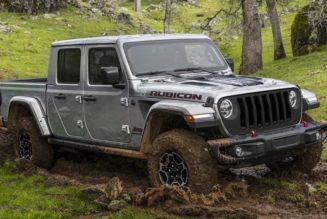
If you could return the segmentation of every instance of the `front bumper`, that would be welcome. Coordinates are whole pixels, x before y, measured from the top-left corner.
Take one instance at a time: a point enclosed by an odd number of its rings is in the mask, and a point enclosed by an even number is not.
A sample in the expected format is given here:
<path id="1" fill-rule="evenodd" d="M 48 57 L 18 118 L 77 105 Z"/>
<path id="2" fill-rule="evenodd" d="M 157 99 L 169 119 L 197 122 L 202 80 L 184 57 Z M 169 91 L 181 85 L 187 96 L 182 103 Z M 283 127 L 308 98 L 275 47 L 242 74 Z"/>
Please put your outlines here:
<path id="1" fill-rule="evenodd" d="M 311 123 L 307 123 L 307 127 L 301 124 L 286 128 L 278 129 L 269 132 L 259 133 L 255 136 L 247 135 L 221 139 L 209 140 L 208 143 L 210 145 L 213 156 L 217 159 L 219 164 L 231 167 L 243 167 L 266 163 L 269 163 L 280 160 L 286 157 L 292 156 L 303 153 L 310 147 L 316 145 L 317 143 L 325 141 L 327 134 L 327 122 L 313 122 Z"/>

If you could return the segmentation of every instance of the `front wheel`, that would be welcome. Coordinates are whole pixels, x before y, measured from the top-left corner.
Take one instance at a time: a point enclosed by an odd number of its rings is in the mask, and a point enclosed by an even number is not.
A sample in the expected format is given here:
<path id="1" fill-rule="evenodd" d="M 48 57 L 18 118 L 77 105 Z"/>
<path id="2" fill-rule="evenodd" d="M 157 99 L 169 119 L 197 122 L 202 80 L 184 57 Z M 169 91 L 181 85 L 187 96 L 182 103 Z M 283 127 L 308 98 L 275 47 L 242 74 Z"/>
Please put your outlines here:
<path id="1" fill-rule="evenodd" d="M 296 171 L 306 173 L 310 173 L 320 160 L 321 154 L 322 154 L 323 144 L 321 143 L 317 143 L 316 145 L 310 146 L 310 147 L 305 153 L 300 155 L 292 156 L 285 158 L 283 160 L 273 163 L 269 163 L 265 165 L 272 171 L 275 172 Z"/>
<path id="2" fill-rule="evenodd" d="M 14 134 L 14 141 L 13 141 L 15 152 L 17 157 L 27 160 L 40 167 L 49 169 L 53 163 L 53 159 L 54 155 L 53 148 L 46 140 L 46 139 L 41 136 L 39 130 L 34 121 L 33 117 L 24 117 L 19 119 L 19 121 L 13 127 L 9 127 L 9 131 Z"/>
<path id="3" fill-rule="evenodd" d="M 181 187 L 188 187 L 192 190 L 199 193 L 209 192 L 214 185 L 217 184 L 218 176 L 218 167 L 217 162 L 210 154 L 207 144 L 203 139 L 192 132 L 185 130 L 173 130 L 162 134 L 153 142 L 153 151 L 148 157 L 148 170 L 150 182 L 152 186 L 157 187 L 161 185 L 175 185 Z"/>
<path id="4" fill-rule="evenodd" d="M 322 154 L 323 148 L 323 144 L 320 140 L 314 145 L 310 146 L 304 153 L 300 155 L 292 156 L 285 158 L 283 160 L 273 163 L 267 163 L 266 165 L 270 170 L 274 172 L 293 171 L 297 171 L 305 173 L 310 173 L 320 160 Z M 303 120 L 307 122 L 313 122 L 313 120 L 309 115 L 305 114 L 303 116 Z"/>

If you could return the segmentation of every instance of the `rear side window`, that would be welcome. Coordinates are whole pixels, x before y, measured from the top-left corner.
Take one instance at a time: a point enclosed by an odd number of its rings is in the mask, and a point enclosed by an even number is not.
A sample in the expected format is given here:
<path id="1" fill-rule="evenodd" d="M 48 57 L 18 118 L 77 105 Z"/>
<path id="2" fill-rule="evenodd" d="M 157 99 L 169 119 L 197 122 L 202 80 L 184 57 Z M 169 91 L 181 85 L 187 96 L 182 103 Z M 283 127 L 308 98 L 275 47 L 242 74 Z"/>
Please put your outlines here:
<path id="1" fill-rule="evenodd" d="M 80 76 L 81 56 L 81 50 L 79 49 L 66 49 L 64 50 L 60 50 L 58 54 L 58 62 L 57 81 L 60 83 L 74 84 L 78 84 L 80 81 Z"/>

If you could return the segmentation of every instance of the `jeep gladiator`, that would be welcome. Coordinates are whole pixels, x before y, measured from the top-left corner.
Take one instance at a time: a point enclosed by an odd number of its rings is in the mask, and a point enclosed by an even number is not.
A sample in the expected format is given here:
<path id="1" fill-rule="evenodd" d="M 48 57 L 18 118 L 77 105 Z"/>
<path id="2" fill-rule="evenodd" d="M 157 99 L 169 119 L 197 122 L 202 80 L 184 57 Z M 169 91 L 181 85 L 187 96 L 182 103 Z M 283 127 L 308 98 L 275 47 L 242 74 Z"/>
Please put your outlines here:
<path id="1" fill-rule="evenodd" d="M 50 168 L 53 162 L 54 145 L 147 160 L 149 180 L 152 186 L 167 185 L 187 186 L 196 191 L 202 192 L 210 189 L 217 182 L 219 170 L 265 164 L 273 171 L 292 170 L 308 172 L 319 162 L 326 134 L 326 123 L 316 122 L 307 114 L 308 110 L 319 107 L 319 103 L 314 93 L 280 80 L 234 75 L 232 60 L 224 58 L 214 43 L 205 35 L 178 34 L 176 35 L 140 35 L 88 38 L 54 42 L 51 47 L 47 78 L 13 80 L 0 83 L 1 101 L 1 113 L 4 126 L 14 136 L 13 144 L 17 157 L 29 160 L 40 167 Z"/>

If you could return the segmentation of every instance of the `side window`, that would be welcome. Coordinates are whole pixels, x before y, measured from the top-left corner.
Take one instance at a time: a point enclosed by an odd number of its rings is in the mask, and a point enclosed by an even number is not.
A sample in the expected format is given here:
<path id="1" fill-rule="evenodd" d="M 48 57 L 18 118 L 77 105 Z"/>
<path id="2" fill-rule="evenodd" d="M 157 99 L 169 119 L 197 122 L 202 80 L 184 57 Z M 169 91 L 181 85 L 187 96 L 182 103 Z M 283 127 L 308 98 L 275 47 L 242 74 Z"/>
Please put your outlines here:
<path id="1" fill-rule="evenodd" d="M 80 81 L 80 76 L 81 56 L 81 50 L 79 49 L 63 49 L 58 52 L 58 57 L 57 76 L 57 80 L 59 83 L 72 84 L 78 84 Z"/>
<path id="2" fill-rule="evenodd" d="M 121 70 L 117 53 L 115 49 L 116 48 L 93 48 L 95 49 L 90 49 L 89 54 L 89 83 L 92 85 L 108 85 L 108 84 L 104 74 L 103 76 L 102 68 L 105 67 L 118 67 L 119 71 Z"/>

